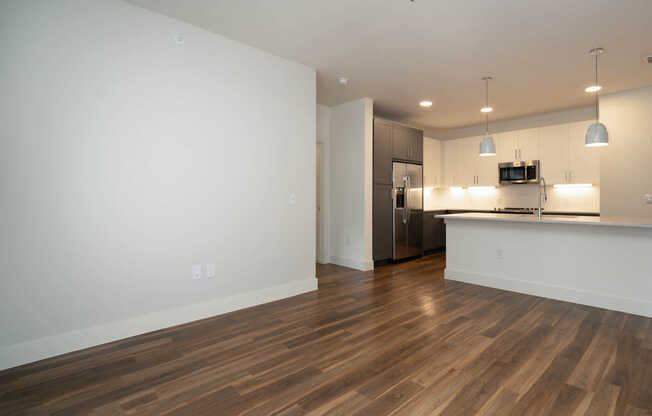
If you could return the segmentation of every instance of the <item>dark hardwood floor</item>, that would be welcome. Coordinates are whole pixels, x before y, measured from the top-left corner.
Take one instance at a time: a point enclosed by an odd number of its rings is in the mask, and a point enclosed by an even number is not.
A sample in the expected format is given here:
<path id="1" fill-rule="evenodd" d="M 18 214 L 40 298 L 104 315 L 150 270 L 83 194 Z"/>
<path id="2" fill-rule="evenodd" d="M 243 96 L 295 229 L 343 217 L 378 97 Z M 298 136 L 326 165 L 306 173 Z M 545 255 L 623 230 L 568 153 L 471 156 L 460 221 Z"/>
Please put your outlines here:
<path id="1" fill-rule="evenodd" d="M 365 273 L 330 265 L 318 267 L 319 291 L 112 343 L 0 372 L 0 414 L 113 415 L 133 414 L 144 415 L 387 415 L 535 415 L 652 415 L 652 319 L 444 280 L 442 255 L 433 255 L 415 261 L 381 267 Z"/>

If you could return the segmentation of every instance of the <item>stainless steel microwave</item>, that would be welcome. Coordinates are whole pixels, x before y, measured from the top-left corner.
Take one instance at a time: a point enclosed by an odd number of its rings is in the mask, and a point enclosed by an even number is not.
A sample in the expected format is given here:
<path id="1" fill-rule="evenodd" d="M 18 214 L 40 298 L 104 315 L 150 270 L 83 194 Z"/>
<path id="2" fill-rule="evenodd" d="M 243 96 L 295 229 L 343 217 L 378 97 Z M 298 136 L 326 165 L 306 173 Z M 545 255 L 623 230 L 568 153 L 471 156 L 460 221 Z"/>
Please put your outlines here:
<path id="1" fill-rule="evenodd" d="M 540 160 L 534 160 L 532 161 L 521 161 L 502 163 L 499 164 L 499 180 L 501 184 L 510 184 L 538 183 L 540 176 Z"/>

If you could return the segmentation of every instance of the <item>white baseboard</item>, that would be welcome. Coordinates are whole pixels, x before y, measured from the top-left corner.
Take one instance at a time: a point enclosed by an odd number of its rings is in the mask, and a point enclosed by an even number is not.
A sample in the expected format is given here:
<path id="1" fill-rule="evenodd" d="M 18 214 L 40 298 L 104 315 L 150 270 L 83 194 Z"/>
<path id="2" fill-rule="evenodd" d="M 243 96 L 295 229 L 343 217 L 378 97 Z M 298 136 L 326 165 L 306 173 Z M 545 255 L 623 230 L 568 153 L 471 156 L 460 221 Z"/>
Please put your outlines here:
<path id="1" fill-rule="evenodd" d="M 330 257 L 326 257 L 320 258 L 317 259 L 317 263 L 322 264 L 327 264 L 331 263 L 331 261 Z"/>
<path id="2" fill-rule="evenodd" d="M 354 269 L 362 271 L 366 271 L 373 270 L 374 266 L 373 261 L 369 261 L 360 259 L 352 259 L 343 257 L 333 256 L 330 259 L 332 264 L 334 264 Z"/>
<path id="3" fill-rule="evenodd" d="M 227 297 L 214 299 L 209 301 L 152 313 L 114 322 L 37 339 L 7 346 L 0 347 L 0 370 L 5 369 L 74 351 L 166 328 L 273 301 L 316 290 L 318 282 L 314 276 L 307 279 L 294 281 L 281 285 Z"/>
<path id="4" fill-rule="evenodd" d="M 446 269 L 445 274 L 446 279 L 511 291 L 581 304 L 639 315 L 652 317 L 652 302 L 642 299 L 634 299 L 617 296 L 610 294 L 600 293 L 572 288 L 539 283 L 477 273 Z"/>

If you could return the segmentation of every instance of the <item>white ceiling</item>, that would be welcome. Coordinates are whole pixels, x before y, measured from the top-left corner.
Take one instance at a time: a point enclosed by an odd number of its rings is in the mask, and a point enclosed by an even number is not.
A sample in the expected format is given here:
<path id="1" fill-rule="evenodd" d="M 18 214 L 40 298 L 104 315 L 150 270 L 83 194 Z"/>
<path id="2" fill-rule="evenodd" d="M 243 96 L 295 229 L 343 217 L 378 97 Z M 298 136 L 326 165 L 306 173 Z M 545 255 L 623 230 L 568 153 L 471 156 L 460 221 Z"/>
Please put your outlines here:
<path id="1" fill-rule="evenodd" d="M 317 69 L 319 104 L 334 105 L 364 96 L 373 98 L 376 114 L 428 128 L 449 128 L 481 122 L 484 116 L 478 111 L 484 101 L 484 86 L 480 78 L 488 74 L 496 77 L 490 87 L 490 99 L 495 111 L 491 117 L 501 119 L 588 105 L 592 98 L 583 91 L 593 77 L 592 59 L 587 53 L 590 48 L 602 45 L 608 52 L 601 58 L 600 79 L 606 93 L 652 84 L 652 66 L 644 63 L 642 57 L 652 53 L 652 0 L 415 0 L 216 0 L 128 0 L 134 3 Z M 435 102 L 431 109 L 421 109 L 417 103 L 425 97 Z M 349 77 L 350 83 L 344 87 L 337 83 L 338 76 Z"/>

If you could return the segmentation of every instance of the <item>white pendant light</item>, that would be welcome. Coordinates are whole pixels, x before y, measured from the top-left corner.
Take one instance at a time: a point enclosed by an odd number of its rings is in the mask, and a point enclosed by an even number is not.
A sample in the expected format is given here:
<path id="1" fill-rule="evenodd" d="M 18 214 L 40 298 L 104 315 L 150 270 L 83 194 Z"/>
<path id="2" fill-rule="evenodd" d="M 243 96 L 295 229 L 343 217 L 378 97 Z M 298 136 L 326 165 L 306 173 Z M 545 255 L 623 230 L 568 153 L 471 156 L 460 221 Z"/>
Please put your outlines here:
<path id="1" fill-rule="evenodd" d="M 483 77 L 482 80 L 484 80 L 486 84 L 486 105 L 481 110 L 481 112 L 485 113 L 485 135 L 479 146 L 479 156 L 485 157 L 492 156 L 496 156 L 496 151 L 495 144 L 492 137 L 489 134 L 488 126 L 488 122 L 489 112 L 493 111 L 493 108 L 489 106 L 488 87 L 489 81 L 493 79 L 492 77 Z"/>
<path id="2" fill-rule="evenodd" d="M 598 56 L 606 51 L 602 48 L 594 48 L 589 51 L 589 55 L 594 56 L 595 68 L 595 84 L 585 89 L 585 91 L 595 93 L 595 114 L 596 122 L 590 125 L 585 136 L 585 147 L 594 147 L 607 146 L 609 141 L 606 126 L 599 121 L 599 96 L 598 92 L 603 88 L 598 84 Z"/>

